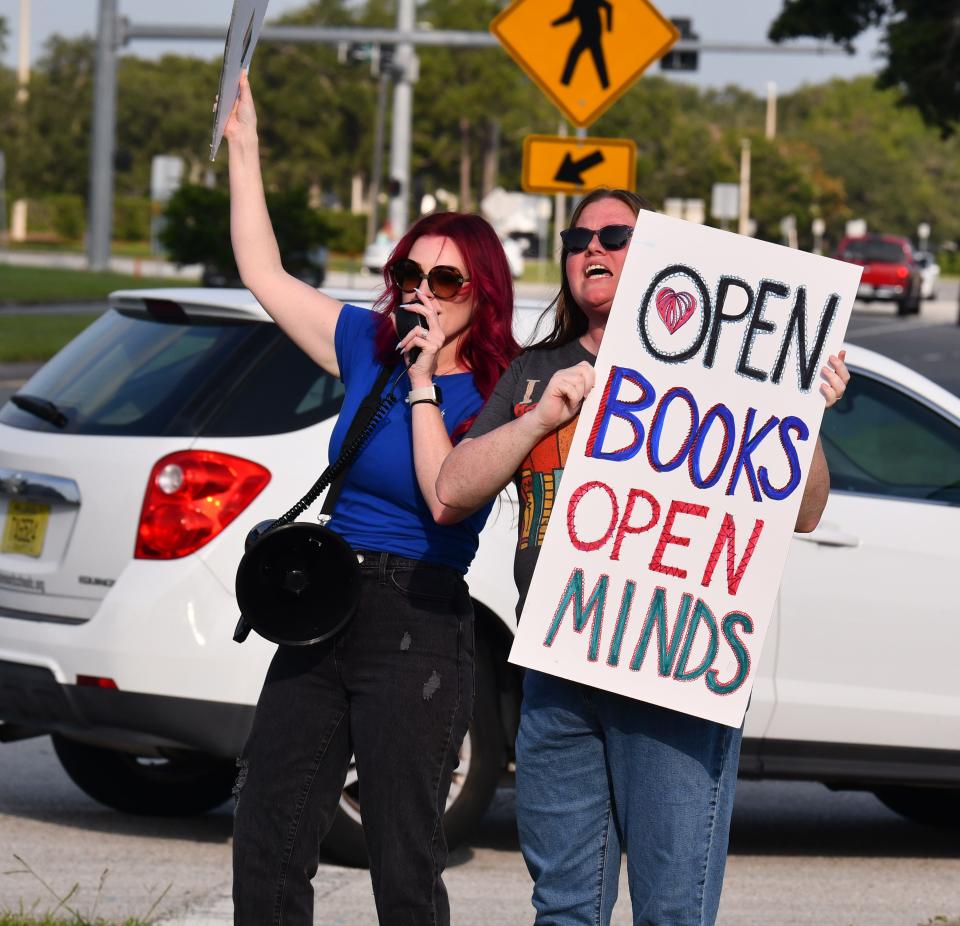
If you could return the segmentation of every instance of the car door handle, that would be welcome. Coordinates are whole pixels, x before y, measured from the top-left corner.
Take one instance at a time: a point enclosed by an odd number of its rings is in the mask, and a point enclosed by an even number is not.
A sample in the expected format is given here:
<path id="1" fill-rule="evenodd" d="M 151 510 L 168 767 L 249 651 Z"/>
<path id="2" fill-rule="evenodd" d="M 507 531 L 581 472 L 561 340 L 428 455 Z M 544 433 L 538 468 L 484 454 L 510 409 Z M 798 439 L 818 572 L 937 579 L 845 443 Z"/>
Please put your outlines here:
<path id="1" fill-rule="evenodd" d="M 832 547 L 842 547 L 855 548 L 860 546 L 861 542 L 859 537 L 840 530 L 836 525 L 825 524 L 810 533 L 795 533 L 795 539 L 808 543 Z"/>

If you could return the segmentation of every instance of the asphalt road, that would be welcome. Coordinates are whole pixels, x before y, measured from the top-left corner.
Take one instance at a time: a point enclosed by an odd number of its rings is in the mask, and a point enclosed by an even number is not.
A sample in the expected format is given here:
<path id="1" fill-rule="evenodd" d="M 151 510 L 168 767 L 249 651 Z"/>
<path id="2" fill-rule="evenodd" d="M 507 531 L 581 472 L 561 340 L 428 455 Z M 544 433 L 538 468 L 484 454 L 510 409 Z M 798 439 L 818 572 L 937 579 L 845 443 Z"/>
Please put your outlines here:
<path id="1" fill-rule="evenodd" d="M 817 784 L 742 781 L 739 787 L 719 926 L 918 926 L 936 916 L 960 917 L 960 839 L 957 832 L 913 825 L 884 808 L 871 794 L 831 791 Z M 166 889 L 156 911 L 167 925 L 213 926 L 230 922 L 230 804 L 199 818 L 159 820 L 126 816 L 103 808 L 82 794 L 60 769 L 47 738 L 0 745 L 0 873 L 0 908 L 48 910 L 56 905 L 38 879 L 43 877 L 60 896 L 79 885 L 70 905 L 89 918 L 102 880 L 97 913 L 106 917 L 144 916 Z M 529 882 L 517 845 L 511 790 L 502 790 L 472 844 L 454 851 L 446 878 L 456 924 L 464 926 L 517 926 L 530 923 Z M 323 864 L 315 880 L 317 923 L 365 926 L 376 921 L 367 872 Z M 625 884 L 613 923 L 624 926 L 630 922 Z M 14 856 L 22 858 L 37 874 L 27 874 Z"/>

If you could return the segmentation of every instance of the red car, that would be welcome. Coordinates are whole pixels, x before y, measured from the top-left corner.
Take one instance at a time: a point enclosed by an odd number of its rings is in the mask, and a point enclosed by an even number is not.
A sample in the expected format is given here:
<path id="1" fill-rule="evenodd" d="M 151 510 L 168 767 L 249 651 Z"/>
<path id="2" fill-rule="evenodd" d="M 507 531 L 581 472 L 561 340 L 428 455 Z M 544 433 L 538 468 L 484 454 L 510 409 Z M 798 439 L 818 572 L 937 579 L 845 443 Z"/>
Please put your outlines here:
<path id="1" fill-rule="evenodd" d="M 842 239 L 834 256 L 838 259 L 864 266 L 864 270 L 857 297 L 865 301 L 888 300 L 897 302 L 897 315 L 919 314 L 921 295 L 921 269 L 914 259 L 910 242 L 904 237 L 888 235 L 866 235 L 859 237 L 846 237 Z"/>

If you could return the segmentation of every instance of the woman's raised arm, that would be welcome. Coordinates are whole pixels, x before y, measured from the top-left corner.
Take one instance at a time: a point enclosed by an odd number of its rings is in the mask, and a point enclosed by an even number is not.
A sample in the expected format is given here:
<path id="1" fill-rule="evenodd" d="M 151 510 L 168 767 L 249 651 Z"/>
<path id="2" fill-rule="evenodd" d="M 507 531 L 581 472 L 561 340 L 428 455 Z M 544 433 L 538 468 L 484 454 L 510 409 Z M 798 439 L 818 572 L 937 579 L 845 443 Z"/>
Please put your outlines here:
<path id="1" fill-rule="evenodd" d="M 260 166 L 256 113 L 246 73 L 240 78 L 240 93 L 223 133 L 229 144 L 229 164 L 231 207 L 231 235 L 234 254 L 242 281 L 285 332 L 303 351 L 329 373 L 340 376 L 334 345 L 334 335 L 342 304 L 290 275 L 284 269 L 266 204 Z"/>

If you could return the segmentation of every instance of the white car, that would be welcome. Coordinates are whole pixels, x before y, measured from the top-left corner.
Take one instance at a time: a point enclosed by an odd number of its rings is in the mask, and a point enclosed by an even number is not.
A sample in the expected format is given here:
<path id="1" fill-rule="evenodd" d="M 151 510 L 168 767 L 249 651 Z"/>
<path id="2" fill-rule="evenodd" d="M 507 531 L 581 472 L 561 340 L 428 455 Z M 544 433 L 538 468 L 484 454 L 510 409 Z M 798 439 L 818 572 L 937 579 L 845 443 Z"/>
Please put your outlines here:
<path id="1" fill-rule="evenodd" d="M 940 275 L 940 268 L 931 253 L 926 251 L 915 251 L 914 259 L 920 269 L 921 281 L 921 299 L 933 300 L 936 296 L 937 285 Z"/>
<path id="2" fill-rule="evenodd" d="M 241 647 L 230 639 L 238 618 L 233 577 L 249 527 L 286 510 L 318 476 L 341 397 L 341 384 L 312 363 L 280 332 L 246 290 L 154 290 L 115 292 L 108 311 L 45 366 L 0 411 L 0 741 L 51 733 L 60 760 L 75 783 L 101 802 L 131 813 L 178 814 L 204 811 L 227 799 L 272 647 L 253 634 Z M 848 363 L 855 374 L 844 400 L 825 417 L 823 436 L 835 487 L 818 530 L 795 538 L 746 721 L 741 774 L 821 780 L 833 786 L 872 789 L 897 810 L 922 819 L 960 823 L 960 679 L 953 662 L 960 643 L 960 399 L 885 357 L 851 346 Z M 451 792 L 446 821 L 452 843 L 464 838 L 482 815 L 503 772 L 510 770 L 519 703 L 520 672 L 505 661 L 515 627 L 512 574 L 516 505 L 508 492 L 493 512 L 468 579 L 478 616 L 478 701 Z M 331 856 L 354 864 L 364 862 L 355 773 L 351 770 L 326 848 Z M 518 313 L 518 334 L 530 334 L 544 305 L 524 304 Z"/>

